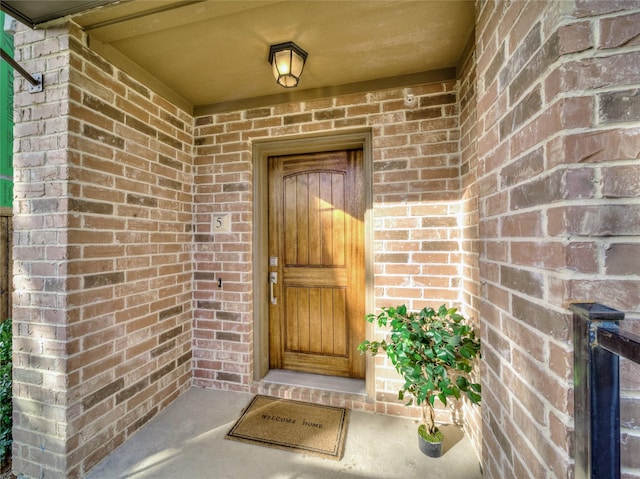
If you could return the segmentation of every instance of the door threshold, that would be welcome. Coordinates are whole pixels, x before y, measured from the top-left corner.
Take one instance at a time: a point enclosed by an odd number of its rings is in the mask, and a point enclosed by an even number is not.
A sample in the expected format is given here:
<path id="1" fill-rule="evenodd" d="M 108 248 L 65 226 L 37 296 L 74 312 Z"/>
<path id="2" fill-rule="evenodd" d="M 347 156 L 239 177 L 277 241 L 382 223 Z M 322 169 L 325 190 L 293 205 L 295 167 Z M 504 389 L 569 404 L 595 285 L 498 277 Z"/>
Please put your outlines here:
<path id="1" fill-rule="evenodd" d="M 275 369 L 271 369 L 261 381 L 264 382 L 289 386 L 301 387 L 305 387 L 333 392 L 362 395 L 366 396 L 366 384 L 364 379 L 356 379 L 298 372 L 292 371 Z"/>

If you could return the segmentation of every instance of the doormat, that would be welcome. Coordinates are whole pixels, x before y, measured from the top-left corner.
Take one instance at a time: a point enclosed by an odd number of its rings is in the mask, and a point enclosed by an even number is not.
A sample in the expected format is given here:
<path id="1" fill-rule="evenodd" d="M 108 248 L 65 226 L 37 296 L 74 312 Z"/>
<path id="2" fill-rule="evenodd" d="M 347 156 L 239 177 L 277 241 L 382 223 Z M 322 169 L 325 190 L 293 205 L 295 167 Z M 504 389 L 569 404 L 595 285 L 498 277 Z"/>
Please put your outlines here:
<path id="1" fill-rule="evenodd" d="M 312 404 L 304 402 L 256 395 L 242 415 L 224 438 L 301 453 L 311 454 L 322 457 L 338 460 L 342 459 L 348 424 L 348 409 Z"/>

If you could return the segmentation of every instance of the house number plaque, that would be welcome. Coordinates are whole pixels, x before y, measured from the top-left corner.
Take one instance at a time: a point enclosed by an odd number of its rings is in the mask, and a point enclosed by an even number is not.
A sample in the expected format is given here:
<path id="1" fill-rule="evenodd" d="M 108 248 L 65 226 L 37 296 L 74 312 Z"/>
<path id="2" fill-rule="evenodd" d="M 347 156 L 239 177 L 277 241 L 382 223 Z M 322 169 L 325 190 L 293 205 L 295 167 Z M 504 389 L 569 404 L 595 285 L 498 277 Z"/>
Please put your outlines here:
<path id="1" fill-rule="evenodd" d="M 230 213 L 224 213 L 222 214 L 213 214 L 213 233 L 230 232 Z"/>

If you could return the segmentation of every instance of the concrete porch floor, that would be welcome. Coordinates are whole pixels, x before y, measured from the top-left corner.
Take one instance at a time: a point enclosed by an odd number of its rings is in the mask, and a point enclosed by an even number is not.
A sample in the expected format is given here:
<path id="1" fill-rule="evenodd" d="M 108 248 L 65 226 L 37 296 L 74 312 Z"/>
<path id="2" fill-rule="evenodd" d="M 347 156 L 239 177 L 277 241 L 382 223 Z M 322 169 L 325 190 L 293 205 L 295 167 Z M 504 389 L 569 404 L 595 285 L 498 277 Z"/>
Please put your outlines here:
<path id="1" fill-rule="evenodd" d="M 192 388 L 147 424 L 129 440 L 100 463 L 87 475 L 85 479 L 219 479 L 228 478 L 291 479 L 295 478 L 412 479 L 480 479 L 482 475 L 477 457 L 467 437 L 456 427 L 447 425 L 443 457 L 436 459 L 426 457 L 418 450 L 415 420 L 387 416 L 351 410 L 344 457 L 337 461 L 223 439 L 253 395 L 233 392 Z"/>

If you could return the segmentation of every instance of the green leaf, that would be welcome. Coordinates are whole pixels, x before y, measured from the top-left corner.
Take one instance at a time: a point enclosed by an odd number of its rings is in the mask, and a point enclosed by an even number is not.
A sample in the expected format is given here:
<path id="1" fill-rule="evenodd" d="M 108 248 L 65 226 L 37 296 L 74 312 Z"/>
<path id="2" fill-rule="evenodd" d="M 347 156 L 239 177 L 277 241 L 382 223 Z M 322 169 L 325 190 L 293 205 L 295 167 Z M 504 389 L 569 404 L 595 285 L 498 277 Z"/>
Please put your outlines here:
<path id="1" fill-rule="evenodd" d="M 460 348 L 459 352 L 461 356 L 468 359 L 472 359 L 475 355 L 476 354 L 473 348 L 468 346 L 469 345 L 465 344 Z"/>
<path id="2" fill-rule="evenodd" d="M 461 341 L 461 337 L 458 335 L 455 335 L 448 337 L 446 340 L 447 343 L 452 346 L 457 346 Z"/>
<path id="3" fill-rule="evenodd" d="M 456 364 L 455 368 L 460 371 L 465 373 L 469 373 L 473 370 L 472 369 L 471 365 L 465 362 L 459 361 Z"/>
<path id="4" fill-rule="evenodd" d="M 455 356 L 448 350 L 446 349 L 439 349 L 436 354 L 437 358 L 445 362 L 455 361 Z"/>
<path id="5" fill-rule="evenodd" d="M 478 394 L 470 390 L 466 392 L 467 396 L 471 401 L 473 404 L 477 404 L 481 401 L 481 397 L 480 394 Z"/>
<path id="6" fill-rule="evenodd" d="M 462 376 L 458 376 L 456 380 L 456 384 L 461 390 L 465 391 L 467 390 L 469 386 L 469 382 L 466 378 Z"/>

